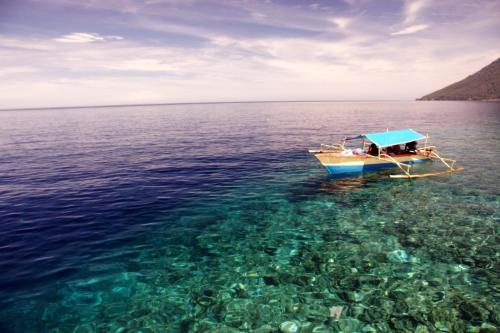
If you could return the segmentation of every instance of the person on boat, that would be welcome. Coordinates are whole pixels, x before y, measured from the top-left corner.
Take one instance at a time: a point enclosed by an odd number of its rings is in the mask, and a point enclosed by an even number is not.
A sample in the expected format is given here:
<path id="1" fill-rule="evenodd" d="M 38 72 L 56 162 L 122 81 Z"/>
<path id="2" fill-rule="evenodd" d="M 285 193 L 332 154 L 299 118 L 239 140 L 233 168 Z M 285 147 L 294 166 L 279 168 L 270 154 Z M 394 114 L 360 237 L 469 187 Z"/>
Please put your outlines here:
<path id="1" fill-rule="evenodd" d="M 388 148 L 389 155 L 393 156 L 398 155 L 402 154 L 401 153 L 401 149 L 400 145 L 393 145 L 393 146 Z"/>
<path id="2" fill-rule="evenodd" d="M 372 143 L 369 148 L 367 154 L 374 156 L 377 156 L 379 152 L 378 147 L 373 143 Z"/>
<path id="3" fill-rule="evenodd" d="M 406 143 L 404 151 L 405 153 L 416 154 L 416 149 L 417 143 L 416 141 L 413 141 Z"/>
<path id="4" fill-rule="evenodd" d="M 342 156 L 350 156 L 354 155 L 354 153 L 352 149 L 344 149 L 341 153 Z"/>
<path id="5" fill-rule="evenodd" d="M 353 153 L 356 155 L 365 155 L 365 151 L 361 148 L 357 148 L 355 149 L 354 149 Z"/>

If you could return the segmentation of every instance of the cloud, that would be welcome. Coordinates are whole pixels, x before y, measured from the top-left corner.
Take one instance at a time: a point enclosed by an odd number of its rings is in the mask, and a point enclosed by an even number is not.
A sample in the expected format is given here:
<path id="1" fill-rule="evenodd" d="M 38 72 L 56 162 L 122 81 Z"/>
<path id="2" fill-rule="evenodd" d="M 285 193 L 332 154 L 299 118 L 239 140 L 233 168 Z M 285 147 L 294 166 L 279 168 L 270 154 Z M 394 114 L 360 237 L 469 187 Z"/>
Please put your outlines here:
<path id="1" fill-rule="evenodd" d="M 262 20 L 267 18 L 268 16 L 265 14 L 258 12 L 251 12 L 250 15 L 257 20 Z"/>
<path id="2" fill-rule="evenodd" d="M 11 67 L 7 68 L 0 68 L 0 77 L 9 75 L 13 74 L 28 73 L 33 73 L 37 71 L 37 69 L 32 67 Z"/>
<path id="3" fill-rule="evenodd" d="M 419 13 L 424 8 L 428 1 L 429 0 L 407 0 L 405 7 L 404 13 L 405 17 L 405 23 L 407 24 L 411 23 L 415 21 Z"/>
<path id="4" fill-rule="evenodd" d="M 390 34 L 394 36 L 399 35 L 403 35 L 412 34 L 429 28 L 429 25 L 425 24 L 419 24 L 407 25 L 416 21 L 419 14 L 426 5 L 429 0 L 406 0 L 404 11 L 404 20 L 403 25 L 406 25 L 406 27 L 399 30 Z"/>
<path id="5" fill-rule="evenodd" d="M 174 72 L 177 68 L 171 64 L 161 60 L 157 59 L 153 59 L 147 58 L 143 59 L 139 58 L 139 59 L 128 60 L 126 61 L 114 63 L 109 65 L 108 68 L 114 70 L 122 70 L 150 72 Z"/>
<path id="6" fill-rule="evenodd" d="M 124 37 L 116 36 L 102 36 L 97 33 L 74 32 L 70 34 L 64 35 L 58 38 L 55 38 L 54 41 L 65 43 L 88 43 L 109 40 L 122 40 Z"/>
<path id="7" fill-rule="evenodd" d="M 420 25 L 415 25 L 407 27 L 401 30 L 396 32 L 392 32 L 391 35 L 401 35 L 412 34 L 426 29 L 429 28 L 429 25 L 423 24 L 418 24 Z"/>
<path id="8" fill-rule="evenodd" d="M 276 2 L 235 2 L 211 1 L 224 4 L 202 15 L 196 4 L 169 7 L 160 0 L 153 0 L 155 5 L 140 7 L 141 15 L 125 15 L 120 12 L 102 22 L 88 21 L 94 32 L 112 30 L 123 36 L 135 36 L 127 39 L 90 32 L 59 31 L 55 40 L 36 29 L 34 35 L 0 35 L 0 91 L 0 107 L 53 106 L 88 104 L 150 103 L 170 102 L 307 99 L 368 99 L 413 98 L 457 80 L 496 58 L 500 51 L 497 41 L 500 24 L 498 3 L 457 5 L 451 0 L 426 3 L 422 1 L 405 2 L 405 8 L 390 6 L 384 16 L 366 10 L 373 4 L 366 0 L 350 0 L 354 7 L 312 10 L 305 6 L 286 6 Z M 109 6 L 120 1 L 143 4 L 134 0 L 111 0 L 107 2 L 90 2 L 96 6 Z M 413 34 L 429 28 L 423 38 L 390 37 Z M 291 29 L 319 32 L 311 36 L 303 33 L 285 33 Z M 88 2 L 73 0 L 50 0 L 72 2 L 78 7 Z M 195 42 L 184 43 L 189 38 Z"/>
<path id="9" fill-rule="evenodd" d="M 450 44 L 458 47 L 456 37 L 448 40 L 410 41 L 416 47 L 405 47 L 409 41 L 405 38 L 387 38 L 380 40 L 372 37 L 354 35 L 340 41 L 333 41 L 303 38 L 234 39 L 223 40 L 220 44 L 208 43 L 201 48 L 167 48 L 160 45 L 144 45 L 138 40 L 126 40 L 121 43 L 90 43 L 68 48 L 47 41 L 43 42 L 55 46 L 50 52 L 10 50 L 12 61 L 24 57 L 25 64 L 36 63 L 39 71 L 20 75 L 15 79 L 3 80 L 0 85 L 0 108 L 102 104 L 260 100 L 311 99 L 368 99 L 413 98 L 428 92 L 430 83 L 436 88 L 459 78 L 480 65 L 490 54 L 484 55 L 484 47 L 473 51 L 482 56 L 476 62 L 450 57 L 444 66 L 441 58 L 434 59 L 434 52 Z M 399 85 L 404 80 L 408 85 Z"/>
<path id="10" fill-rule="evenodd" d="M 350 18 L 342 17 L 333 17 L 335 18 L 331 18 L 330 21 L 335 24 L 335 25 L 341 29 L 345 29 L 352 21 Z"/>

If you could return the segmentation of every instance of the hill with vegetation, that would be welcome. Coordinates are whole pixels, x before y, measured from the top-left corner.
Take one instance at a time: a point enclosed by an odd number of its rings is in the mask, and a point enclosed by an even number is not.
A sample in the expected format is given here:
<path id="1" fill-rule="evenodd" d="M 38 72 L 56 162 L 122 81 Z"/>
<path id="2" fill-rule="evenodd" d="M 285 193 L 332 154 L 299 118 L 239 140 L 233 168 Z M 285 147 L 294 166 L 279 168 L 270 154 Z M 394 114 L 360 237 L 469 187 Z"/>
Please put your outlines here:
<path id="1" fill-rule="evenodd" d="M 484 68 L 462 80 L 452 84 L 446 87 L 424 96 L 417 100 L 500 100 L 500 58 L 499 58 Z"/>

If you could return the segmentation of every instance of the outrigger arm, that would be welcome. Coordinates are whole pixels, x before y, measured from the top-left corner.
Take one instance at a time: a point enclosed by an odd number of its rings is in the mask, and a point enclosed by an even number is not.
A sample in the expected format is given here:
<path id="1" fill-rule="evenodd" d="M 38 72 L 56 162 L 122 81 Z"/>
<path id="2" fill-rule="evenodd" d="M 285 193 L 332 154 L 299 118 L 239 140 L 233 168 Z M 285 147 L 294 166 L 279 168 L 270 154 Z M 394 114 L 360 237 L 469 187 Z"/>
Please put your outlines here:
<path id="1" fill-rule="evenodd" d="M 449 169 L 453 169 L 453 166 L 456 161 L 454 160 L 441 157 L 435 150 L 432 150 L 430 155 L 429 157 L 440 160 L 443 164 L 445 164 Z M 447 161 L 451 162 L 451 167 L 447 162 Z"/>
<path id="2" fill-rule="evenodd" d="M 410 177 L 410 171 L 411 165 L 401 163 L 393 158 L 389 155 L 385 154 L 380 154 L 379 156 L 375 156 L 367 155 L 369 157 L 378 159 L 390 162 L 395 164 L 396 165 L 404 172 L 406 176 Z M 405 175 L 400 175 L 403 176 Z"/>
<path id="3" fill-rule="evenodd" d="M 408 176 L 410 176 L 410 171 L 411 165 L 401 163 L 389 155 L 385 154 L 383 154 L 384 157 L 387 157 L 385 158 L 380 158 L 386 160 L 387 160 L 395 164 Z M 406 166 L 406 171 L 405 169 Z M 382 154 L 380 155 L 382 156 Z"/>
<path id="4" fill-rule="evenodd" d="M 447 167 L 447 170 L 439 172 L 431 173 L 417 174 L 413 174 L 413 175 L 409 173 L 409 167 L 407 171 L 406 171 L 398 165 L 405 173 L 404 175 L 390 175 L 390 178 L 420 178 L 434 176 L 438 176 L 455 172 L 460 172 L 464 170 L 464 167 L 457 168 L 453 168 L 454 164 L 457 161 L 450 159 L 441 157 L 435 150 L 427 150 L 427 149 L 423 151 L 429 158 L 439 160 Z M 402 164 L 396 161 L 399 164 Z M 410 167 L 410 165 L 407 166 Z"/>

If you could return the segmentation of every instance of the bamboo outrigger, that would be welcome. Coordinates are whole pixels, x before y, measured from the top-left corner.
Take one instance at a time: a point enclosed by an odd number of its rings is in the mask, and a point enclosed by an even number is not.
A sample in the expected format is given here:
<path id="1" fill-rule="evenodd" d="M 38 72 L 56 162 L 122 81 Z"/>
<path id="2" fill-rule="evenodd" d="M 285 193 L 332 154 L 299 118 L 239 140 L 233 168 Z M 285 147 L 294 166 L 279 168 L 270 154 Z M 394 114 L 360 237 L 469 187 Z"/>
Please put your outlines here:
<path id="1" fill-rule="evenodd" d="M 309 150 L 332 175 L 337 175 L 357 173 L 375 169 L 384 168 L 397 167 L 401 169 L 403 173 L 390 175 L 390 178 L 419 178 L 449 174 L 455 172 L 463 171 L 463 168 L 454 168 L 456 161 L 448 158 L 442 158 L 436 149 L 436 147 L 427 145 L 428 140 L 428 136 L 416 132 L 410 129 L 364 134 L 353 137 L 345 137 L 340 144 L 330 145 L 321 145 L 321 150 Z M 414 164 L 430 160 L 437 160 L 443 163 L 446 168 L 444 171 L 429 173 L 413 174 L 411 171 Z M 361 147 L 357 149 L 350 149 L 346 148 L 346 141 L 361 139 Z M 420 148 L 416 148 L 417 142 L 425 139 L 424 147 Z M 407 145 L 403 151 L 400 146 L 403 144 Z M 369 151 L 365 148 L 371 143 Z"/>

